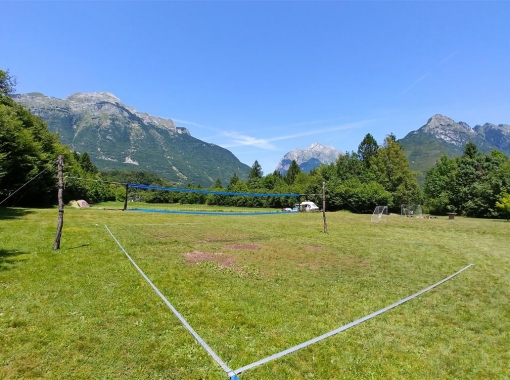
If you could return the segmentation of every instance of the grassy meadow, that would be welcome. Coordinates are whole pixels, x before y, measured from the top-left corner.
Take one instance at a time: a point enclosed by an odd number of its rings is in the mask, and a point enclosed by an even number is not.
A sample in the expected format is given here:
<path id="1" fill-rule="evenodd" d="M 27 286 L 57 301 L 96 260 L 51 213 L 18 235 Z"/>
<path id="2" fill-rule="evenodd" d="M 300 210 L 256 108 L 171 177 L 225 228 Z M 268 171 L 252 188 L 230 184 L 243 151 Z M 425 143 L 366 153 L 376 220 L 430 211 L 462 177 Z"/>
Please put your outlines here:
<path id="1" fill-rule="evenodd" d="M 61 250 L 52 251 L 57 221 L 57 209 L 0 209 L 0 379 L 228 379 L 225 373 L 208 355 L 139 274 L 107 232 L 105 224 L 139 266 L 195 330 L 233 370 L 313 338 L 383 308 L 442 279 L 471 263 L 476 265 L 429 292 L 375 318 L 301 350 L 242 373 L 239 379 L 509 379 L 510 371 L 510 222 L 460 218 L 415 219 L 391 215 L 386 223 L 371 223 L 370 216 L 340 212 L 327 214 L 328 234 L 323 233 L 322 212 L 250 216 L 186 215 L 66 208 Z"/>

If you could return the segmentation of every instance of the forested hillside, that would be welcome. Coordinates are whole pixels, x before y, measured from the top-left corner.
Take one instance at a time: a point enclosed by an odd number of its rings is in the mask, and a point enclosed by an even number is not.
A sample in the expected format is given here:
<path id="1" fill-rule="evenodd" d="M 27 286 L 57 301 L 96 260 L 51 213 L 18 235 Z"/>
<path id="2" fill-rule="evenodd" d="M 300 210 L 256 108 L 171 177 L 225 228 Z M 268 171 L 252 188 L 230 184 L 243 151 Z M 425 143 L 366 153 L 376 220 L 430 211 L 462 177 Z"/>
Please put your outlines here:
<path id="1" fill-rule="evenodd" d="M 100 179 L 99 173 L 86 153 L 81 155 L 71 152 L 69 148 L 60 143 L 57 135 L 49 131 L 47 125 L 38 117 L 31 114 L 27 109 L 13 101 L 12 96 L 15 90 L 16 81 L 8 71 L 0 70 L 0 201 L 3 206 L 19 206 L 42 207 L 56 204 L 57 200 L 56 160 L 59 155 L 64 156 L 65 170 L 66 176 L 72 176 L 87 179 Z M 72 198 L 83 198 L 93 202 L 97 202 L 114 198 L 113 189 L 99 182 L 85 181 L 76 181 L 67 185 L 65 195 L 68 200 Z"/>
<path id="2" fill-rule="evenodd" d="M 393 212 L 399 212 L 402 204 L 422 204 L 425 211 L 438 215 L 454 212 L 467 216 L 480 217 L 508 217 L 510 212 L 510 160 L 505 154 L 497 150 L 482 153 L 472 141 L 467 143 L 460 157 L 450 158 L 445 155 L 441 157 L 433 168 L 426 172 L 424 189 L 419 186 L 415 172 L 411 171 L 406 154 L 394 135 L 389 134 L 381 145 L 368 133 L 355 151 L 340 155 L 336 161 L 328 165 L 324 164 L 307 173 L 302 171 L 294 159 L 284 176 L 278 170 L 265 176 L 257 160 L 252 166 L 246 181 L 234 173 L 227 182 L 217 179 L 210 189 L 227 189 L 232 192 L 297 193 L 321 204 L 322 184 L 326 183 L 326 209 L 332 211 L 345 209 L 354 212 L 371 213 L 376 205 L 388 205 Z M 122 170 L 100 172 L 93 164 L 87 152 L 78 154 L 59 142 L 57 135 L 50 132 L 46 124 L 12 99 L 16 82 L 9 72 L 0 71 L 0 200 L 3 206 L 26 206 L 41 207 L 56 204 L 57 187 L 55 162 L 58 155 L 64 155 L 66 182 L 65 201 L 82 198 L 91 203 L 125 198 L 125 185 L 105 184 L 104 180 L 123 183 L 138 183 L 165 186 L 176 186 L 166 180 L 149 172 Z M 207 202 L 207 197 L 184 197 L 180 199 L 169 199 L 162 193 L 147 200 L 162 202 Z M 245 206 L 261 206 L 256 199 L 247 197 L 234 197 Z M 267 206 L 280 206 L 277 196 Z"/>

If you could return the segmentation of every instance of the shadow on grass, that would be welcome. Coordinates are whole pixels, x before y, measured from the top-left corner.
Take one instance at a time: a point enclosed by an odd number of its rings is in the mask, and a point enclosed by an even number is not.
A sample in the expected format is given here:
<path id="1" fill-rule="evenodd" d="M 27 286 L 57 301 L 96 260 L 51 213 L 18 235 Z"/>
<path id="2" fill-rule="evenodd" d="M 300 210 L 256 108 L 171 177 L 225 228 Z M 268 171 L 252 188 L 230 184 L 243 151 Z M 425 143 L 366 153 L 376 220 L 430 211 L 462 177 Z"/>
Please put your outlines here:
<path id="1" fill-rule="evenodd" d="M 87 247 L 91 244 L 88 243 L 86 244 L 84 244 L 77 246 L 67 248 L 63 247 L 60 248 L 61 251 L 65 251 L 77 249 L 85 247 Z"/>
<path id="2" fill-rule="evenodd" d="M 22 208 L 10 208 L 0 207 L 0 220 L 11 219 L 15 219 L 20 218 L 26 215 L 33 213 L 31 210 Z"/>
<path id="3" fill-rule="evenodd" d="M 19 251 L 7 250 L 0 248 L 0 271 L 11 269 L 21 262 L 21 260 L 14 257 L 24 254 L 24 252 Z"/>

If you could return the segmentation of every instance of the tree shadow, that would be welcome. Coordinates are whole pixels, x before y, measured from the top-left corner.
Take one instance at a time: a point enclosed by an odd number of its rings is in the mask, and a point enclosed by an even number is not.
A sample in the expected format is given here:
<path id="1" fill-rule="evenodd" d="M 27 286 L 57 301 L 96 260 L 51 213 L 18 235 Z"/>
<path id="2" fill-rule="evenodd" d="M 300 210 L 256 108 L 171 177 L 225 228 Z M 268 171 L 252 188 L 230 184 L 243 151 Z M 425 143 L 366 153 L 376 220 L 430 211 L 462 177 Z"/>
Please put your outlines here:
<path id="1" fill-rule="evenodd" d="M 15 219 L 20 218 L 26 215 L 34 213 L 31 210 L 22 208 L 8 208 L 0 207 L 0 220 L 11 219 Z"/>
<path id="2" fill-rule="evenodd" d="M 15 250 L 8 250 L 0 248 L 0 271 L 11 269 L 19 264 L 22 260 L 14 258 L 18 256 L 25 254 L 25 252 L 23 252 Z M 27 259 L 22 259 L 25 260 Z"/>
<path id="3" fill-rule="evenodd" d="M 85 244 L 84 244 L 72 247 L 67 248 L 63 247 L 60 248 L 61 251 L 65 251 L 77 249 L 85 247 L 87 247 L 91 244 L 87 243 Z"/>

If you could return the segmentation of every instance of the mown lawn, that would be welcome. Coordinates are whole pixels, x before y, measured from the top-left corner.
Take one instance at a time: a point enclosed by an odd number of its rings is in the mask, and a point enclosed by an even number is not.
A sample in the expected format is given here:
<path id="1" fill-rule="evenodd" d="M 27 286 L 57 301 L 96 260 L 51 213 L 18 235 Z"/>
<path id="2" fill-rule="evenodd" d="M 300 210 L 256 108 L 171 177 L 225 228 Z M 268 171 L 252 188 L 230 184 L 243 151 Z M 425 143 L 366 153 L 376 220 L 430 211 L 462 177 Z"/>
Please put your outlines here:
<path id="1" fill-rule="evenodd" d="M 510 379 L 510 222 L 459 218 L 418 219 L 390 216 L 387 223 L 370 223 L 370 216 L 328 212 L 328 235 L 322 233 L 322 213 L 248 216 L 183 215 L 66 208 L 61 251 L 52 251 L 57 221 L 57 210 L 0 209 L 0 379 L 228 379 L 225 373 L 208 355 L 139 274 L 107 232 L 105 224 L 151 280 L 198 333 L 231 368 L 236 369 L 313 338 L 380 309 L 431 285 L 473 262 L 474 266 L 433 290 L 379 316 L 321 342 L 241 374 L 243 379 Z"/>

